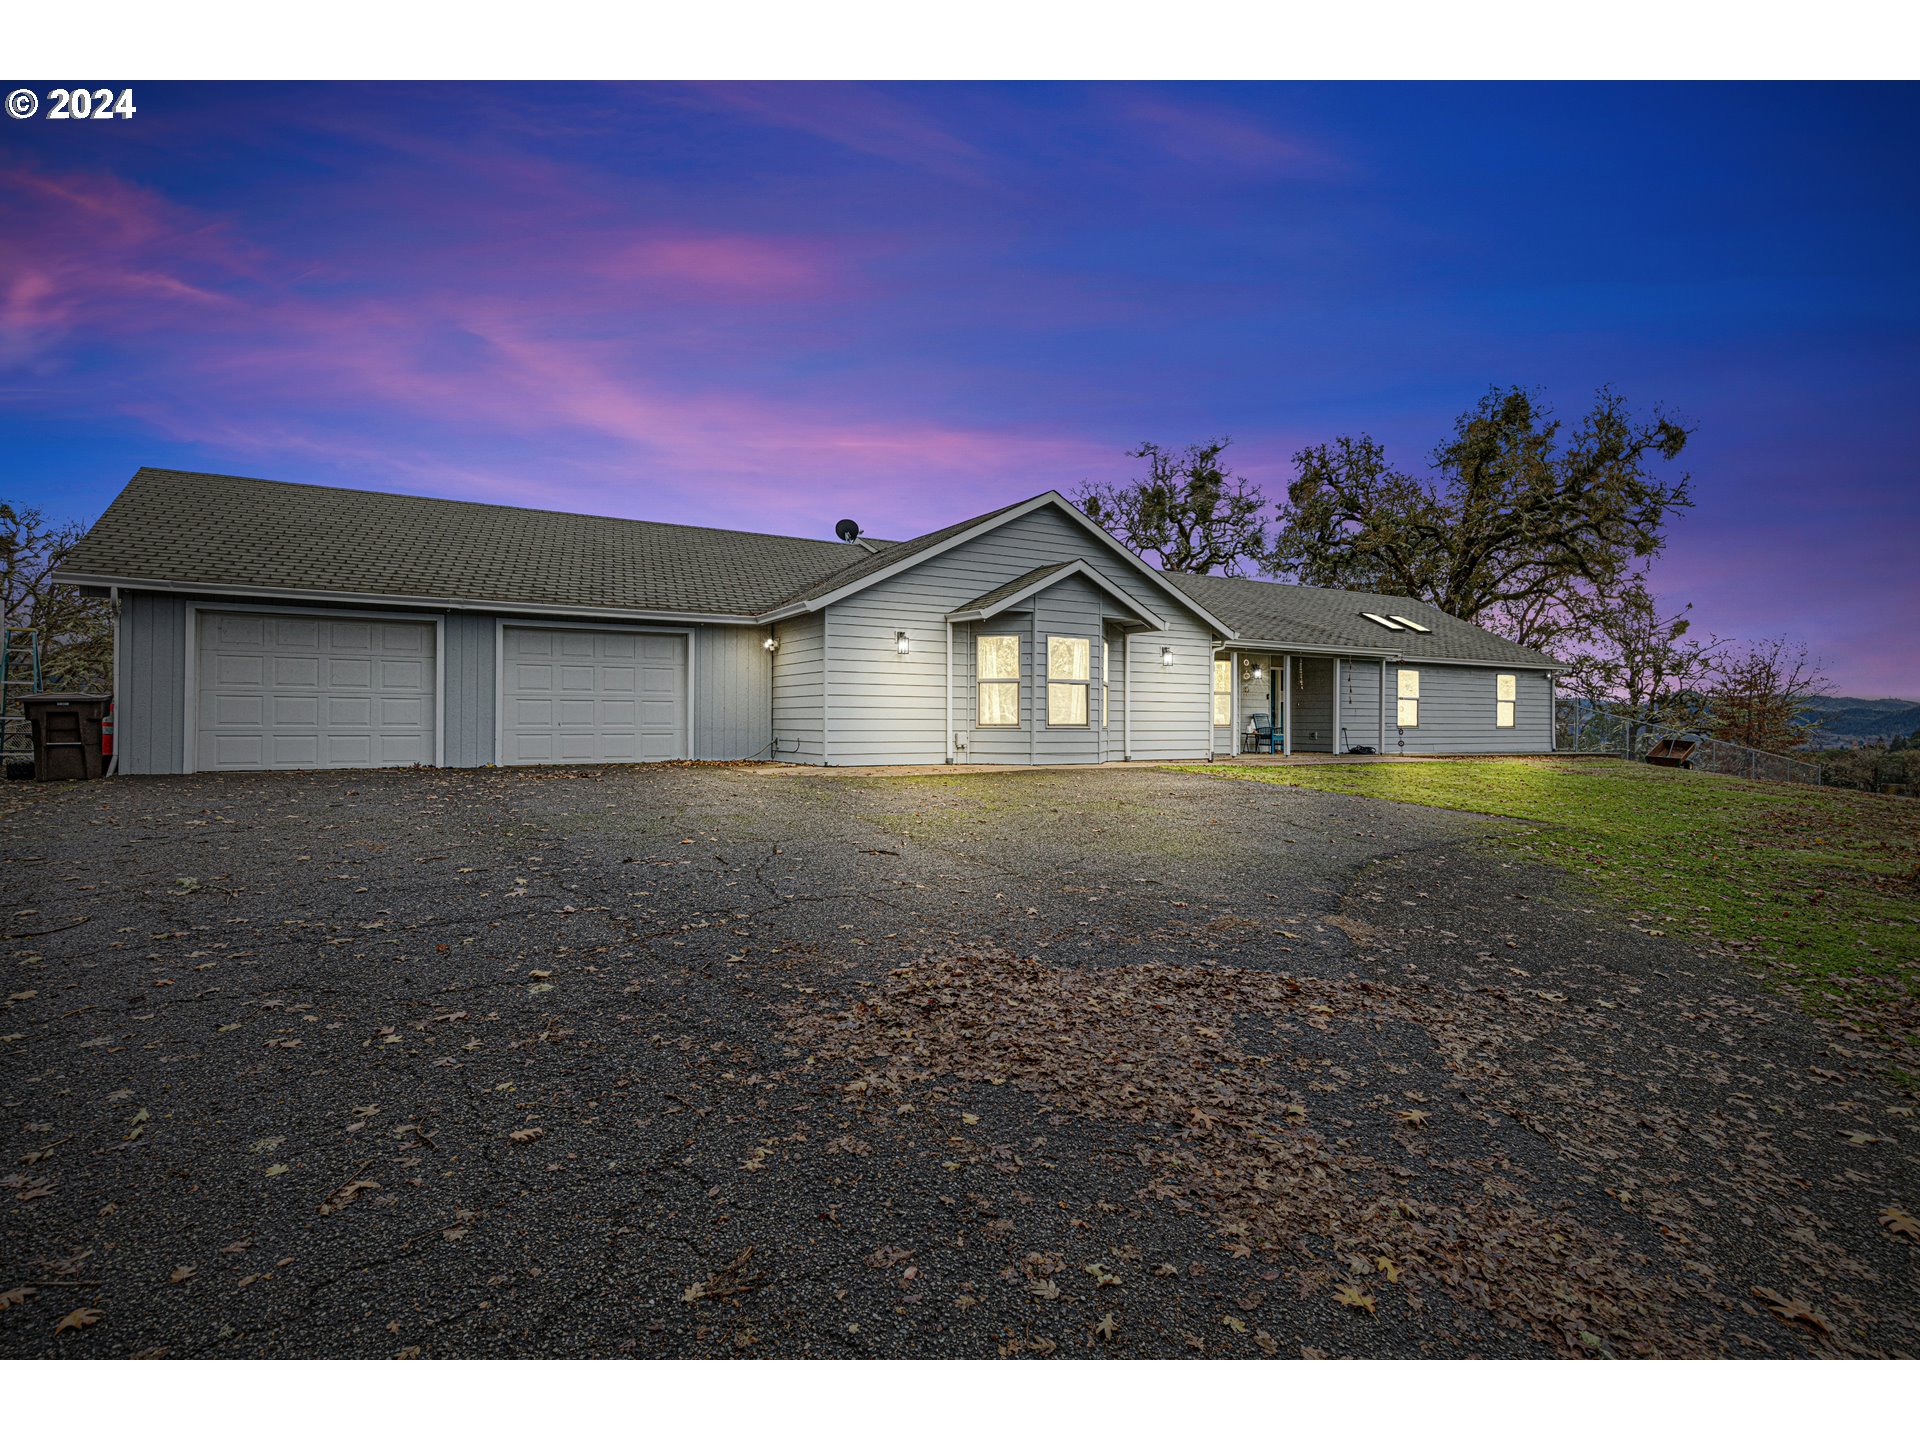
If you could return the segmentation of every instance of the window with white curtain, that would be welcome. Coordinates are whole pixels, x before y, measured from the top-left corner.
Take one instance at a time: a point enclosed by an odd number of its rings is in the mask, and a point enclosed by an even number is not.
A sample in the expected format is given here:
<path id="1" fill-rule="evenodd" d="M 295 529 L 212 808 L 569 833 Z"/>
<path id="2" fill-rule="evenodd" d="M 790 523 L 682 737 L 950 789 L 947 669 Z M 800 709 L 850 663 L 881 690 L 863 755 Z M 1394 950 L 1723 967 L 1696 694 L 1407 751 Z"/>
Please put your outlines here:
<path id="1" fill-rule="evenodd" d="M 1496 728 L 1512 728 L 1515 724 L 1516 676 L 1511 674 L 1496 675 Z"/>
<path id="2" fill-rule="evenodd" d="M 1215 726 L 1230 726 L 1232 722 L 1232 664 L 1230 660 L 1220 659 L 1213 663 L 1213 684 L 1212 721 Z"/>
<path id="3" fill-rule="evenodd" d="M 1397 722 L 1400 727 L 1407 728 L 1417 727 L 1419 722 L 1420 675 L 1417 670 L 1399 669 L 1398 674 L 1398 691 Z"/>
<path id="4" fill-rule="evenodd" d="M 1048 684 L 1048 725 L 1053 726 L 1087 726 L 1089 722 L 1090 639 L 1078 637 L 1049 636 L 1047 642 Z"/>
<path id="5" fill-rule="evenodd" d="M 979 635 L 976 641 L 977 725 L 984 727 L 1018 727 L 1020 723 L 1020 637 L 1016 635 Z"/>

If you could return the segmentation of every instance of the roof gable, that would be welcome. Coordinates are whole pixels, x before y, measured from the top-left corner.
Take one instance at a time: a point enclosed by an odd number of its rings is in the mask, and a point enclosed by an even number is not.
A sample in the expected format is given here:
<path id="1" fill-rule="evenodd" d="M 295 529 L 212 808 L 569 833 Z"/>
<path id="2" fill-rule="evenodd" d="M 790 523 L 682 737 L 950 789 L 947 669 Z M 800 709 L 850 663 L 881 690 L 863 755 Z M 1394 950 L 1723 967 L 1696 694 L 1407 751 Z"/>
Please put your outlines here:
<path id="1" fill-rule="evenodd" d="M 1070 578 L 1079 577 L 1155 631 L 1167 629 L 1166 621 L 1133 599 L 1082 558 L 1038 567 L 956 608 L 945 618 L 957 622 L 985 621 Z"/>
<path id="2" fill-rule="evenodd" d="M 1170 583 L 1168 576 L 1148 564 L 1054 490 L 1042 494 L 885 549 L 865 563 L 813 586 L 770 614 L 771 619 L 824 608 L 1034 511 L 1051 506 L 1078 525 L 1104 550 L 1137 571 L 1159 590 L 1230 639 L 1236 632 L 1199 599 Z"/>

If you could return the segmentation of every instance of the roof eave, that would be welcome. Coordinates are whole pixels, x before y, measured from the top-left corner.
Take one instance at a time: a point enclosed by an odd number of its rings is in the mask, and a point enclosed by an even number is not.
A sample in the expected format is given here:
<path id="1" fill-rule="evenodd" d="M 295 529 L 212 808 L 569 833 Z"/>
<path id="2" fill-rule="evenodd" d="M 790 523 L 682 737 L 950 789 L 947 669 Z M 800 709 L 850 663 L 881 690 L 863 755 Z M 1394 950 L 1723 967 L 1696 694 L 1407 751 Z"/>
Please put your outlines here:
<path id="1" fill-rule="evenodd" d="M 345 591 L 311 590 L 193 581 L 177 581 L 146 577 L 120 577 L 56 570 L 49 578 L 53 583 L 250 600 L 285 600 L 305 603 L 370 604 L 455 611 L 562 618 L 584 618 L 755 626 L 766 623 L 754 615 L 718 612 L 569 605 L 492 599 L 480 599 Z"/>
<path id="2" fill-rule="evenodd" d="M 1133 600 L 1083 559 L 1077 559 L 1051 571 L 1028 585 L 986 606 L 950 612 L 945 618 L 956 623 L 989 620 L 1071 577 L 1080 577 L 1135 615 L 1151 630 L 1164 631 L 1169 628 L 1167 622 L 1149 608 Z"/>

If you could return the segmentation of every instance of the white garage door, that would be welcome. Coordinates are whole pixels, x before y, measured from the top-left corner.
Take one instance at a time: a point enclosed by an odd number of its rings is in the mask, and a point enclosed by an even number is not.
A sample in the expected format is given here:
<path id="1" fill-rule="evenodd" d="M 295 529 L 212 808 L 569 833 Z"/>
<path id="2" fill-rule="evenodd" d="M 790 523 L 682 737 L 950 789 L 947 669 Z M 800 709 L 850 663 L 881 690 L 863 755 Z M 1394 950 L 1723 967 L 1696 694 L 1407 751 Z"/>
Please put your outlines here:
<path id="1" fill-rule="evenodd" d="M 645 762 L 689 758 L 686 636 L 610 631 L 509 627 L 503 630 L 502 764 Z"/>
<path id="2" fill-rule="evenodd" d="M 436 763 L 434 629 L 431 623 L 365 619 L 347 616 L 207 612 L 200 615 L 196 671 L 195 768 L 200 770 L 356 768 Z"/>

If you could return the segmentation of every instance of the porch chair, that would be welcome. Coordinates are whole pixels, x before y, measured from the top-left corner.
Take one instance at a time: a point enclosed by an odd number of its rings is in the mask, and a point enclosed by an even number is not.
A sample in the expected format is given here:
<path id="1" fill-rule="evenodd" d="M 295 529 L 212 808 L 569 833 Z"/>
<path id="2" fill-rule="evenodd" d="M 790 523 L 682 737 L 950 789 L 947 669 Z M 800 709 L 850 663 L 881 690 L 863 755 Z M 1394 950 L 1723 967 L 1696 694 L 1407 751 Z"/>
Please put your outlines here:
<path id="1" fill-rule="evenodd" d="M 1249 716 L 1248 729 L 1253 741 L 1252 749 L 1254 753 L 1259 753 L 1264 746 L 1267 753 L 1278 754 L 1279 737 L 1269 712 L 1255 712 Z"/>

